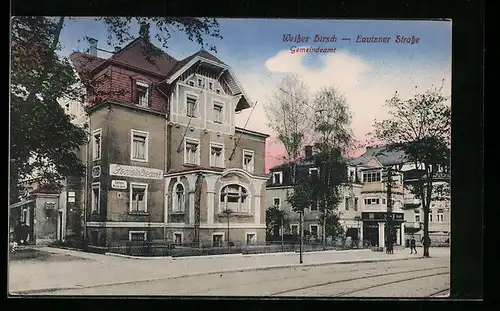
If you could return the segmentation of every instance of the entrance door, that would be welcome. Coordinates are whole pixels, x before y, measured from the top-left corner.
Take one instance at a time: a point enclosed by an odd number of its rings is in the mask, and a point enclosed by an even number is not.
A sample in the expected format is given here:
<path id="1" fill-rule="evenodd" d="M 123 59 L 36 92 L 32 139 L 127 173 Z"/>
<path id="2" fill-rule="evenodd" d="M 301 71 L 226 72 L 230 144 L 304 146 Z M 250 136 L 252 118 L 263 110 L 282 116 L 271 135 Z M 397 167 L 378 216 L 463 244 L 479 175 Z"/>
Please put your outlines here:
<path id="1" fill-rule="evenodd" d="M 363 224 L 363 236 L 364 240 L 368 240 L 369 241 L 371 246 L 379 246 L 378 243 L 379 242 L 378 237 L 378 226 L 376 223 L 375 225 L 371 224 Z"/>

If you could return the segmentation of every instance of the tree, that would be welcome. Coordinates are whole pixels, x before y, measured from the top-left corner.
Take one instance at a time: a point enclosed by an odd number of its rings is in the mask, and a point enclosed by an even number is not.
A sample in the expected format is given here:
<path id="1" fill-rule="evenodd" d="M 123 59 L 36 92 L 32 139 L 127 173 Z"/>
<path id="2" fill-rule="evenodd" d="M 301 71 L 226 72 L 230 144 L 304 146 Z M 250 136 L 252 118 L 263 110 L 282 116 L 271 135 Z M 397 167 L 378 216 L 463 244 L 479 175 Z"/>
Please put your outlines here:
<path id="1" fill-rule="evenodd" d="M 344 229 L 339 221 L 340 217 L 338 212 L 327 210 L 327 214 L 326 217 L 322 217 L 320 218 L 320 222 L 319 224 L 325 228 L 325 236 L 329 236 L 333 238 L 339 237 L 343 235 L 344 233 Z M 326 218 L 326 224 L 323 223 Z"/>
<path id="2" fill-rule="evenodd" d="M 278 206 L 273 205 L 266 210 L 266 224 L 267 234 L 276 236 L 279 235 L 280 228 L 285 225 L 287 221 L 286 216 L 286 212 L 282 210 L 280 210 Z"/>
<path id="3" fill-rule="evenodd" d="M 84 166 L 74 152 L 87 142 L 85 129 L 72 124 L 70 119 L 57 102 L 62 98 L 81 101 L 83 93 L 83 87 L 76 87 L 78 80 L 68 59 L 55 53 L 60 50 L 59 37 L 66 21 L 65 17 L 54 18 L 42 17 L 16 17 L 12 19 L 11 66 L 11 137 L 10 160 L 10 199 L 12 203 L 19 200 L 21 189 L 19 181 L 37 174 L 42 180 L 42 185 L 49 185 L 56 189 L 60 188 L 60 181 L 69 175 L 80 177 L 84 174 Z M 120 45 L 131 39 L 130 26 L 134 21 L 140 24 L 140 34 L 149 39 L 151 25 L 156 27 L 155 37 L 166 47 L 172 28 L 185 33 L 190 41 L 194 41 L 216 53 L 216 47 L 208 44 L 205 40 L 207 36 L 220 39 L 218 21 L 209 18 L 165 17 L 148 18 L 144 17 L 102 17 L 95 20 L 105 24 L 109 33 L 108 42 L 117 41 Z M 159 50 L 151 49 L 143 51 L 147 57 Z"/>
<path id="4" fill-rule="evenodd" d="M 269 127 L 276 133 L 279 140 L 285 148 L 287 155 L 287 160 L 292 161 L 296 160 L 311 129 L 311 121 L 310 116 L 312 111 L 309 105 L 309 91 L 307 85 L 302 81 L 298 75 L 287 75 L 282 79 L 280 83 L 274 91 L 272 100 L 265 105 L 265 109 Z"/>
<path id="5" fill-rule="evenodd" d="M 448 103 L 449 97 L 442 95 L 442 86 L 439 88 L 433 87 L 423 93 L 417 94 L 412 98 L 402 101 L 397 93 L 387 102 L 391 118 L 374 124 L 376 138 L 387 143 L 389 150 L 399 150 L 405 153 L 407 161 L 414 164 L 419 173 L 415 182 L 408 186 L 415 197 L 421 200 L 424 214 L 424 240 L 429 241 L 429 214 L 433 191 L 433 184 L 436 173 L 436 168 L 440 165 L 448 167 L 450 162 L 451 114 L 451 108 Z M 429 244 L 424 242 L 424 256 L 429 257 Z"/>
<path id="6" fill-rule="evenodd" d="M 347 165 L 344 155 L 353 147 L 353 136 L 350 128 L 351 122 L 351 115 L 344 96 L 339 93 L 334 87 L 327 87 L 322 89 L 316 94 L 313 106 L 315 110 L 314 123 L 315 124 L 314 131 L 315 140 L 314 147 L 317 151 L 315 159 L 316 165 L 319 169 L 317 176 L 312 176 L 311 182 L 313 186 L 313 197 L 317 198 L 321 215 L 321 221 L 323 228 L 323 242 L 326 247 L 326 239 L 329 216 L 333 223 L 330 228 L 335 228 L 338 223 L 338 217 L 333 217 L 338 206 L 344 198 L 344 191 L 345 187 L 350 187 L 347 172 Z"/>

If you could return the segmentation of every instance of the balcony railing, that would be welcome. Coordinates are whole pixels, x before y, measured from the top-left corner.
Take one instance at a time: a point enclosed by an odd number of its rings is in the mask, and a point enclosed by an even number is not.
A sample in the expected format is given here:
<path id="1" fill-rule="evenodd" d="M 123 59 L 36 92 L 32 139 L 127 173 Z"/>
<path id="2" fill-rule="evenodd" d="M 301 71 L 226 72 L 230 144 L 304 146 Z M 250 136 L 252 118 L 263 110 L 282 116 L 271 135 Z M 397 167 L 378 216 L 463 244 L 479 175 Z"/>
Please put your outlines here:
<path id="1" fill-rule="evenodd" d="M 406 198 L 405 197 L 404 202 L 405 207 L 415 207 L 420 205 L 421 203 L 419 199 L 415 198 Z"/>
<path id="2" fill-rule="evenodd" d="M 419 222 L 406 222 L 405 225 L 406 228 L 420 229 L 421 227 L 421 223 Z"/>

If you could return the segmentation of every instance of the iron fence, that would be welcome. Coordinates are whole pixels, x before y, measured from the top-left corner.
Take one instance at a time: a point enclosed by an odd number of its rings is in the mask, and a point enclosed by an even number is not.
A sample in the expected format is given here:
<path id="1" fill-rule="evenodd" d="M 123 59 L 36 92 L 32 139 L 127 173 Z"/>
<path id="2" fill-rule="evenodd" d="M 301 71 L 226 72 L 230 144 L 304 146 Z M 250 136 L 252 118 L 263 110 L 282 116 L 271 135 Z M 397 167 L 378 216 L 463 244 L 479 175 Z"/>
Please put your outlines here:
<path id="1" fill-rule="evenodd" d="M 172 241 L 167 242 L 159 241 L 123 241 L 112 243 L 108 248 L 108 252 L 134 256 L 170 256 L 174 257 L 197 256 L 222 255 L 227 254 L 252 254 L 269 253 L 296 252 L 300 252 L 300 243 L 297 241 L 290 241 L 283 243 L 276 241 L 270 241 L 258 243 L 244 243 L 240 241 L 233 241 L 218 243 L 176 243 Z M 370 246 L 366 240 L 361 246 L 358 241 L 352 241 L 339 243 L 331 242 L 324 246 L 322 240 L 304 242 L 302 246 L 303 252 L 307 252 L 333 250 L 340 250 L 360 248 L 369 248 Z"/>

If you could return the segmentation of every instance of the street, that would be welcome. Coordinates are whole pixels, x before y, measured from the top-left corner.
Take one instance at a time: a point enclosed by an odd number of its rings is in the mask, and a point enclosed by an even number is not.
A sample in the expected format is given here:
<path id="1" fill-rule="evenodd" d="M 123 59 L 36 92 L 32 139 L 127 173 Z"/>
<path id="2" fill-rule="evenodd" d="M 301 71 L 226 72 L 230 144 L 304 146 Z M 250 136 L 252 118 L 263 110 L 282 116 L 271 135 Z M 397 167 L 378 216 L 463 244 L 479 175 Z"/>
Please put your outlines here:
<path id="1" fill-rule="evenodd" d="M 446 294 L 449 288 L 449 249 L 433 249 L 435 257 L 422 259 L 421 255 L 410 255 L 407 250 L 396 251 L 393 256 L 369 251 L 353 251 L 349 252 L 306 254 L 304 265 L 278 266 L 273 263 L 282 260 L 286 262 L 297 259 L 295 255 L 280 254 L 272 256 L 239 257 L 201 258 L 170 260 L 165 259 L 151 260 L 132 259 L 92 254 L 83 254 L 87 260 L 77 260 L 58 263 L 58 273 L 50 267 L 57 263 L 34 263 L 24 264 L 25 272 L 31 271 L 36 274 L 25 275 L 23 284 L 13 282 L 15 278 L 20 276 L 19 264 L 15 263 L 9 270 L 9 291 L 21 294 L 52 295 L 88 295 L 92 296 L 107 295 L 148 296 L 152 295 L 169 296 L 278 296 L 356 297 L 429 297 Z M 375 262 L 349 263 L 348 257 L 369 260 L 378 260 Z M 239 268 L 248 267 L 249 262 L 256 262 L 252 271 L 234 270 Z M 113 271 L 121 267 L 121 277 L 117 278 Z M 43 277 L 45 272 L 44 287 L 36 277 Z M 231 262 L 233 270 L 222 267 Z M 112 280 L 103 280 L 107 273 Z M 26 285 L 26 281 L 31 282 L 31 286 Z M 220 260 L 221 265 L 216 264 Z"/>

